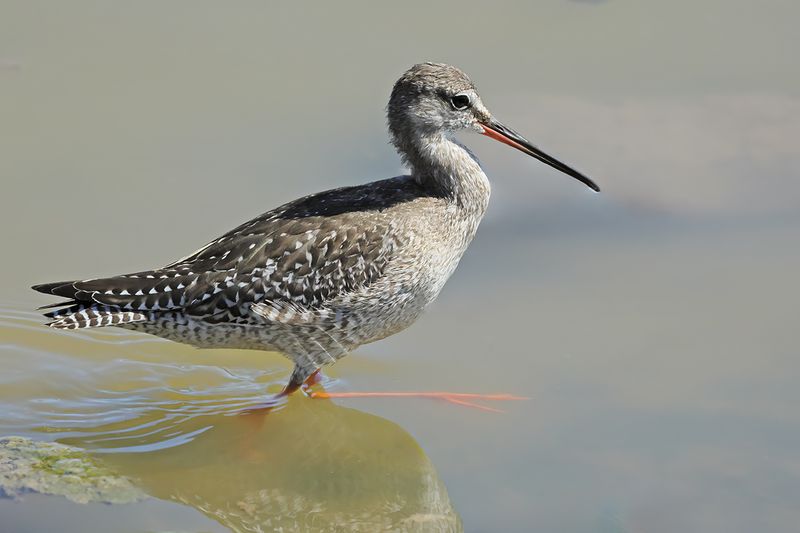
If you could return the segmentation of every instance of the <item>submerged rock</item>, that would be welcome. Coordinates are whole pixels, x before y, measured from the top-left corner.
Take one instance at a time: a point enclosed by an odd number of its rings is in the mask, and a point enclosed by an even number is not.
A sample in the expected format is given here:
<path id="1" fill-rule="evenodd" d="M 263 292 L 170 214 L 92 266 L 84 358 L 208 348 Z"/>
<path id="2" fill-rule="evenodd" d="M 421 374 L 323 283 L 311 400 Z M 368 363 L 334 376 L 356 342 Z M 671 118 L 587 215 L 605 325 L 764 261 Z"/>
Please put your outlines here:
<path id="1" fill-rule="evenodd" d="M 0 496 L 16 498 L 26 493 L 35 493 L 62 496 L 76 503 L 131 503 L 147 498 L 146 494 L 136 487 L 129 478 L 116 474 L 81 449 L 57 443 L 36 441 L 28 438 L 11 436 L 0 438 Z"/>

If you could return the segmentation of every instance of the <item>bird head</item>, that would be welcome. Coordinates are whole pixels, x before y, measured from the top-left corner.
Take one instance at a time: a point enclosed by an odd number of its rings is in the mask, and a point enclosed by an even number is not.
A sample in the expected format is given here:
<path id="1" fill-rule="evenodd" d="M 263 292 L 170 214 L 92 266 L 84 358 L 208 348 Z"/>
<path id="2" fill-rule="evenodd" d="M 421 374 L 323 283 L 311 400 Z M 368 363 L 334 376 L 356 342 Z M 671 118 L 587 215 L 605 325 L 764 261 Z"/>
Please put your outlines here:
<path id="1" fill-rule="evenodd" d="M 505 126 L 494 118 L 483 103 L 474 85 L 468 76 L 458 68 L 445 64 L 428 62 L 415 65 L 405 72 L 395 84 L 388 104 L 388 122 L 395 144 L 402 150 L 403 141 L 429 135 L 443 134 L 448 135 L 461 131 L 474 131 L 513 147 L 582 182 L 596 192 L 600 189 L 591 179 L 541 150 L 515 131 Z"/>

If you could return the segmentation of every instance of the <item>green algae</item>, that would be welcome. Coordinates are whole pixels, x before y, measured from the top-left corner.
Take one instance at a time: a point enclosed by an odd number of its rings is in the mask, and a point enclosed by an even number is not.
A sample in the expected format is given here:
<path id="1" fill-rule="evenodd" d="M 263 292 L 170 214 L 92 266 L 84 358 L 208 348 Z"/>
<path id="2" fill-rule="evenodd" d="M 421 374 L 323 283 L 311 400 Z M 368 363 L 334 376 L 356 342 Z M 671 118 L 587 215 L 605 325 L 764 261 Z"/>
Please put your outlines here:
<path id="1" fill-rule="evenodd" d="M 136 487 L 129 478 L 118 475 L 81 449 L 57 443 L 36 441 L 25 437 L 8 436 L 0 438 L 0 496 L 17 499 L 26 493 L 36 493 L 60 496 L 77 503 L 110 503 L 119 504 L 136 502 L 146 498 L 146 494 Z"/>

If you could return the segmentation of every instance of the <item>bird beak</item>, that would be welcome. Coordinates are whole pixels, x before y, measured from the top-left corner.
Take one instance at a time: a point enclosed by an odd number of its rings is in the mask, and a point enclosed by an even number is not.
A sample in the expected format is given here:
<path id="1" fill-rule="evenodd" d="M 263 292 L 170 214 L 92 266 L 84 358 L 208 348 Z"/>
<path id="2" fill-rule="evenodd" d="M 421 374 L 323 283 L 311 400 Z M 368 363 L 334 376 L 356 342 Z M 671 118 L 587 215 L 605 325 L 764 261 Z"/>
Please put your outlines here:
<path id="1" fill-rule="evenodd" d="M 544 152 L 536 147 L 515 131 L 511 130 L 492 118 L 480 123 L 483 129 L 483 134 L 519 150 L 572 177 L 585 184 L 597 193 L 601 189 L 589 178 L 572 168 Z"/>

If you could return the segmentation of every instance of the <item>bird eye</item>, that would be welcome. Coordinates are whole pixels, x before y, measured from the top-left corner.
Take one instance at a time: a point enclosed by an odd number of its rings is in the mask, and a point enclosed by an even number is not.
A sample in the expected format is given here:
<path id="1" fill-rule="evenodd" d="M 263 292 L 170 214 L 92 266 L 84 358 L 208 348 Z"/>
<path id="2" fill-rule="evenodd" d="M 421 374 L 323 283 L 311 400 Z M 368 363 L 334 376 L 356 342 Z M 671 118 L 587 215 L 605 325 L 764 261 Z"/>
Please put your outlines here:
<path id="1" fill-rule="evenodd" d="M 465 94 L 459 94 L 450 98 L 450 102 L 454 108 L 458 110 L 462 110 L 466 109 L 470 106 L 471 102 L 469 96 Z"/>

